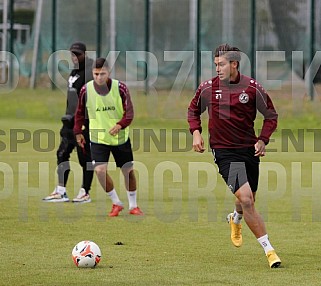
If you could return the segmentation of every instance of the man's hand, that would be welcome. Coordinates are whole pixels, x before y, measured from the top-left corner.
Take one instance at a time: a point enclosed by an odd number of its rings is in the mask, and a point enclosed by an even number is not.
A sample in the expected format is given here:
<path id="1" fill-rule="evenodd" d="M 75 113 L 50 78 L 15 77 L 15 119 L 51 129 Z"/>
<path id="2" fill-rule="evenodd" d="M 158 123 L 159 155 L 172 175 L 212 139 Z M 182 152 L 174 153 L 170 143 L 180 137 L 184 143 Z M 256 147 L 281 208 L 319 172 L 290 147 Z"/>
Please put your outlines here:
<path id="1" fill-rule="evenodd" d="M 258 140 L 258 142 L 254 145 L 255 149 L 255 156 L 265 156 L 265 144 L 262 140 Z"/>
<path id="2" fill-rule="evenodd" d="M 117 124 L 109 130 L 109 134 L 114 135 L 112 136 L 116 136 L 122 128 L 122 126 L 118 124 Z"/>
<path id="3" fill-rule="evenodd" d="M 82 148 L 84 148 L 84 146 L 86 142 L 84 137 L 83 134 L 79 133 L 81 134 L 77 134 L 76 137 L 77 144 Z"/>
<path id="4" fill-rule="evenodd" d="M 204 141 L 201 134 L 199 130 L 195 130 L 193 133 L 193 147 L 194 151 L 201 153 L 203 153 L 205 150 L 204 145 Z"/>

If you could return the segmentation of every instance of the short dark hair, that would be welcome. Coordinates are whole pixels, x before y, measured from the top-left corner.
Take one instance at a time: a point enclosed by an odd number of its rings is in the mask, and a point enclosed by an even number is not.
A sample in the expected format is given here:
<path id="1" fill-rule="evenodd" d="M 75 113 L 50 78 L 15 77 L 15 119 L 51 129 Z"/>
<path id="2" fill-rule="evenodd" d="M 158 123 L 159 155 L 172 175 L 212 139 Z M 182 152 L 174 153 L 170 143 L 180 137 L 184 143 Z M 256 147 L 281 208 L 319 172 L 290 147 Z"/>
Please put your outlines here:
<path id="1" fill-rule="evenodd" d="M 97 68 L 99 69 L 105 67 L 107 69 L 109 69 L 109 66 L 107 60 L 104 58 L 98 58 L 94 61 L 93 65 L 93 69 Z"/>
<path id="2" fill-rule="evenodd" d="M 227 44 L 223 44 L 219 46 L 218 46 L 215 51 L 215 57 L 219 57 L 223 56 L 226 57 L 227 60 L 231 61 L 235 61 L 240 62 L 241 58 L 240 49 L 236 47 L 233 47 Z"/>

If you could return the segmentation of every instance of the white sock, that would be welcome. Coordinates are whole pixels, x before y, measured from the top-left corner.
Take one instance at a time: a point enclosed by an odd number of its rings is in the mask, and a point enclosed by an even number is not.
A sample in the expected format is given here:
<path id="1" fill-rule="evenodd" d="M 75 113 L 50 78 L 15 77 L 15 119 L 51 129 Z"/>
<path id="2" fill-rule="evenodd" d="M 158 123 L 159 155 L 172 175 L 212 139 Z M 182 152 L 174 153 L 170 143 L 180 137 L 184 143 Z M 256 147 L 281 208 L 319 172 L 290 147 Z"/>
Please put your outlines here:
<path id="1" fill-rule="evenodd" d="M 257 239 L 259 243 L 260 243 L 263 248 L 265 252 L 266 255 L 268 251 L 274 250 L 274 249 L 270 243 L 268 237 L 267 233 L 266 235 L 263 236 Z"/>
<path id="2" fill-rule="evenodd" d="M 110 198 L 111 199 L 113 204 L 120 205 L 122 205 L 122 203 L 119 198 L 115 189 L 111 190 L 113 191 L 107 192 L 107 194 Z"/>
<path id="3" fill-rule="evenodd" d="M 57 192 L 62 195 L 66 193 L 66 187 L 60 186 L 58 185 L 56 188 L 56 192 Z"/>
<path id="4" fill-rule="evenodd" d="M 136 196 L 137 191 L 136 190 L 134 191 L 127 191 L 127 195 L 129 204 L 129 209 L 132 209 L 137 207 L 137 203 Z"/>
<path id="5" fill-rule="evenodd" d="M 242 214 L 238 213 L 235 209 L 233 215 L 233 220 L 235 224 L 240 224 L 242 219 Z"/>

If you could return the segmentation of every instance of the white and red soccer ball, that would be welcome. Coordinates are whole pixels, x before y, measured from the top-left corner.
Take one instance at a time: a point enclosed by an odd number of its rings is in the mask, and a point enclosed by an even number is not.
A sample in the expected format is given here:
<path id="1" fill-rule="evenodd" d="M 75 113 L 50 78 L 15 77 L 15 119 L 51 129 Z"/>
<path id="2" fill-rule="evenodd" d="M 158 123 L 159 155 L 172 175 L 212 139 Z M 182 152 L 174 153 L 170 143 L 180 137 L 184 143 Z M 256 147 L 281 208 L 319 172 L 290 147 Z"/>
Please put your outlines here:
<path id="1" fill-rule="evenodd" d="M 73 261 L 77 267 L 82 268 L 92 268 L 94 267 L 100 262 L 101 258 L 101 251 L 97 244 L 91 241 L 82 241 L 78 243 L 77 243 L 73 249 L 72 252 L 72 257 Z"/>

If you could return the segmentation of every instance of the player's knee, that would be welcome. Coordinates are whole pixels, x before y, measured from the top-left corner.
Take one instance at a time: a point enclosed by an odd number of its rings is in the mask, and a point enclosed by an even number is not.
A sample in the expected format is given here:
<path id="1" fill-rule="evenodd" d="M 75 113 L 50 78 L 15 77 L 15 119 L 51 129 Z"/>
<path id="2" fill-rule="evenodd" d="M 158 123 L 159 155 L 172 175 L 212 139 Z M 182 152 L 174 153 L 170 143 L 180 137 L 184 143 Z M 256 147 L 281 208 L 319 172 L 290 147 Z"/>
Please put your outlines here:
<path id="1" fill-rule="evenodd" d="M 102 176 L 102 175 L 106 176 L 106 171 L 107 171 L 105 166 L 103 165 L 96 165 L 94 169 L 97 176 Z"/>
<path id="2" fill-rule="evenodd" d="M 135 178 L 135 174 L 133 169 L 130 169 L 124 173 L 127 173 L 129 177 L 130 178 Z"/>
<path id="3" fill-rule="evenodd" d="M 122 171 L 125 176 L 134 176 L 133 165 L 133 163 L 131 162 L 127 162 L 129 163 L 124 164 L 121 168 Z"/>
<path id="4" fill-rule="evenodd" d="M 240 202 L 243 210 L 250 210 L 254 208 L 254 201 L 252 197 L 247 197 L 249 196 L 242 198 Z"/>

